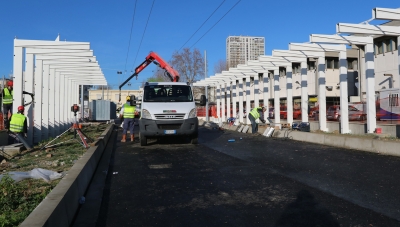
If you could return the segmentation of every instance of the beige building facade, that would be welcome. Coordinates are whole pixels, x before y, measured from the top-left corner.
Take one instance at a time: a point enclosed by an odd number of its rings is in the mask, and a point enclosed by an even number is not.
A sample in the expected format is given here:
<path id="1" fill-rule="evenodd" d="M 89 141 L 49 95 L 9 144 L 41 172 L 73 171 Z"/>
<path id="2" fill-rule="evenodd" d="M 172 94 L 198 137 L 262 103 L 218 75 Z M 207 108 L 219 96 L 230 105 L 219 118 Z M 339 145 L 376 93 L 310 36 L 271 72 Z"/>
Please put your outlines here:
<path id="1" fill-rule="evenodd" d="M 122 91 L 116 90 L 89 90 L 89 103 L 93 100 L 108 100 L 115 103 L 117 106 L 117 108 L 122 106 L 125 102 L 127 96 L 134 95 L 137 97 L 141 94 L 141 90 L 120 90 Z M 119 101 L 120 91 L 121 93 L 121 101 Z"/>

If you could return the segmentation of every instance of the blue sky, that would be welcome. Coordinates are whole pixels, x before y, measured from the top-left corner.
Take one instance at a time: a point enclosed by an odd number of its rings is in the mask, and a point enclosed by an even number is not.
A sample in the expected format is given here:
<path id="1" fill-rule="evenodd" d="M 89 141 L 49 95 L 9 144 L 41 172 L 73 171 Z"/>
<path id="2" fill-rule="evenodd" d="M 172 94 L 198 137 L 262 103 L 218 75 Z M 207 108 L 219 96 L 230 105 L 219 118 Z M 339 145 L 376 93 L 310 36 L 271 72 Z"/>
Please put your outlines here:
<path id="1" fill-rule="evenodd" d="M 66 0 L 62 1 L 46 0 L 29 1 L 25 0 L 2 0 L 0 4 L 0 76 L 8 76 L 13 70 L 13 38 L 33 40 L 55 40 L 59 33 L 62 41 L 90 42 L 91 46 L 109 85 L 116 89 L 131 74 L 131 70 L 143 61 L 150 51 L 156 52 L 168 62 L 174 51 L 178 50 L 188 41 L 184 47 L 198 48 L 203 54 L 207 51 L 208 75 L 214 75 L 214 65 L 220 60 L 226 60 L 226 37 L 240 35 L 265 37 L 266 46 L 265 54 L 270 55 L 273 49 L 288 49 L 289 42 L 308 42 L 309 34 L 335 34 L 336 23 L 358 23 L 370 19 L 372 9 L 376 7 L 400 8 L 399 1 L 383 0 L 378 1 L 364 0 L 351 1 L 347 0 L 325 1 L 309 0 L 305 1 L 289 0 L 272 1 L 262 0 L 155 0 L 153 6 L 153 0 Z M 145 69 L 139 76 L 138 80 L 132 79 L 130 88 L 125 84 L 124 89 L 138 89 L 141 82 L 152 76 L 155 66 L 153 65 Z M 192 38 L 188 40 L 217 8 L 222 2 L 223 4 Z M 123 75 L 118 75 L 116 71 L 122 71 Z M 136 8 L 132 26 L 135 4 Z"/>

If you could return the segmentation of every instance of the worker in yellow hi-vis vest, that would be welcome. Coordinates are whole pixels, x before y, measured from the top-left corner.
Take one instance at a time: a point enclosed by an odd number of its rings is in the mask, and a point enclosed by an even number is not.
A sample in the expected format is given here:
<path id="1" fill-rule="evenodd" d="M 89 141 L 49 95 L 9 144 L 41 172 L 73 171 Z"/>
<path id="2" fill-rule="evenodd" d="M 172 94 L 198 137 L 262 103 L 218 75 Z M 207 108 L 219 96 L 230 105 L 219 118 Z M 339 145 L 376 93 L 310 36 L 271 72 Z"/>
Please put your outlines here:
<path id="1" fill-rule="evenodd" d="M 22 137 L 26 138 L 27 136 L 27 118 L 24 114 L 24 108 L 23 106 L 19 106 L 18 108 L 18 112 L 13 114 L 10 119 L 10 126 L 9 130 L 13 133 Z M 15 143 L 19 143 L 22 142 L 17 139 L 19 138 L 14 138 L 17 140 L 13 142 Z"/>
<path id="2" fill-rule="evenodd" d="M 264 113 L 266 110 L 266 108 L 264 107 L 256 107 L 252 109 L 248 116 L 251 122 L 252 126 L 252 134 L 257 133 L 258 129 L 258 125 L 256 121 L 259 118 L 264 124 L 265 122 L 264 117 Z"/>
<path id="3" fill-rule="evenodd" d="M 7 81 L 7 87 L 4 88 L 2 92 L 3 100 L 3 116 L 5 129 L 9 129 L 9 116 L 8 118 L 9 112 L 12 116 L 13 98 L 13 81 Z"/>
<path id="4" fill-rule="evenodd" d="M 132 143 L 134 140 L 134 121 L 135 115 L 139 114 L 138 113 L 136 109 L 136 101 L 130 98 L 132 97 L 128 96 L 126 98 L 127 103 L 122 106 L 120 113 L 120 117 L 121 121 L 123 118 L 123 131 L 122 138 L 121 142 L 126 142 L 127 131 L 129 130 L 130 132 L 130 136 Z"/>

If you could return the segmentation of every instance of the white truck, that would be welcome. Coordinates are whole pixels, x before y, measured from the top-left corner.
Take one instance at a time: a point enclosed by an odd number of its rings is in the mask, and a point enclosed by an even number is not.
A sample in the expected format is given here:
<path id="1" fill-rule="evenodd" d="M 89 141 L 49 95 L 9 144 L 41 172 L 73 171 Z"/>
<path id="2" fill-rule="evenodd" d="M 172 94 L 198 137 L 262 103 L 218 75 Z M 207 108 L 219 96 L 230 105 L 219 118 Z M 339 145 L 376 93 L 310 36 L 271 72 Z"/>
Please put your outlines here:
<path id="1" fill-rule="evenodd" d="M 147 145 L 147 138 L 172 137 L 190 138 L 192 144 L 196 144 L 198 141 L 198 121 L 196 107 L 192 87 L 186 83 L 180 82 L 152 82 L 144 84 L 143 93 L 140 101 L 141 117 L 139 121 L 139 135 L 141 147 Z M 205 97 L 202 96 L 200 102 L 201 106 L 205 104 Z"/>
<path id="2" fill-rule="evenodd" d="M 140 106 L 139 135 L 141 146 L 147 146 L 147 138 L 168 137 L 173 137 L 190 138 L 192 144 L 198 143 L 198 121 L 195 101 L 192 88 L 188 83 L 179 82 L 179 76 L 178 72 L 159 56 L 155 52 L 151 52 L 146 58 L 146 60 L 135 69 L 135 73 L 131 75 L 128 79 L 119 86 L 120 90 L 129 80 L 138 74 L 152 62 L 158 66 L 165 70 L 165 75 L 173 82 L 146 82 L 143 88 L 143 93 L 141 97 L 138 101 Z M 204 106 L 206 103 L 206 96 L 201 94 L 200 105 Z"/>

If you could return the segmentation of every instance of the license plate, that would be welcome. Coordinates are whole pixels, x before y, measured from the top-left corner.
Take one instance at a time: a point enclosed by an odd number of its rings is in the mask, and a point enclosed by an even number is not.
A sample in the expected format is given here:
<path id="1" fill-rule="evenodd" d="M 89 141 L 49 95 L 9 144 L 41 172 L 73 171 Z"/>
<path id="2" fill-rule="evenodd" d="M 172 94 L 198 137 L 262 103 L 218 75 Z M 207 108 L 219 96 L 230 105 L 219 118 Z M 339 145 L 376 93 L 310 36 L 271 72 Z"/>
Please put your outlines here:
<path id="1" fill-rule="evenodd" d="M 164 133 L 167 134 L 176 134 L 176 130 L 164 130 Z"/>

